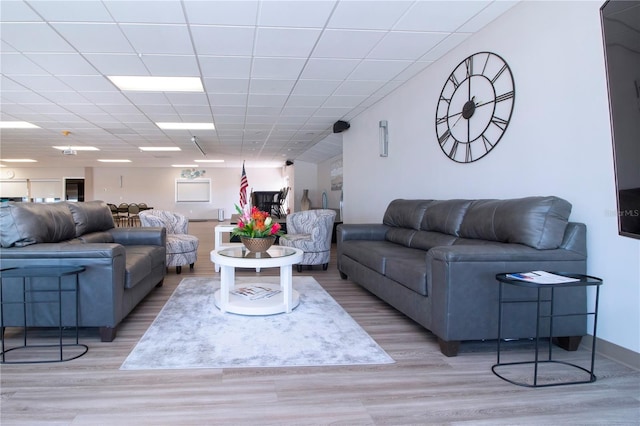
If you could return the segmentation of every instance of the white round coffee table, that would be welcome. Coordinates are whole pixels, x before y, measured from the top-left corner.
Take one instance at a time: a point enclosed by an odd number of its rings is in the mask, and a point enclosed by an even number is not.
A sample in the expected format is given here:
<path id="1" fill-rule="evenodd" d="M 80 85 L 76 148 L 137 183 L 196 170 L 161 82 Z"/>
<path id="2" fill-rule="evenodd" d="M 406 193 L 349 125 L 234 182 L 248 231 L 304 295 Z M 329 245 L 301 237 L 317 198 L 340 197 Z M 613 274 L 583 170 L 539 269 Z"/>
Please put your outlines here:
<path id="1" fill-rule="evenodd" d="M 217 290 L 214 296 L 215 303 L 222 312 L 228 312 L 245 315 L 269 315 L 283 313 L 290 313 L 299 303 L 299 293 L 292 288 L 292 265 L 301 262 L 303 255 L 303 250 L 289 247 L 273 246 L 265 253 L 251 253 L 242 246 L 227 247 L 211 251 L 210 255 L 211 261 L 220 266 L 221 289 Z M 259 282 L 246 284 L 235 284 L 235 267 L 248 268 L 261 268 L 280 267 L 280 285 Z"/>

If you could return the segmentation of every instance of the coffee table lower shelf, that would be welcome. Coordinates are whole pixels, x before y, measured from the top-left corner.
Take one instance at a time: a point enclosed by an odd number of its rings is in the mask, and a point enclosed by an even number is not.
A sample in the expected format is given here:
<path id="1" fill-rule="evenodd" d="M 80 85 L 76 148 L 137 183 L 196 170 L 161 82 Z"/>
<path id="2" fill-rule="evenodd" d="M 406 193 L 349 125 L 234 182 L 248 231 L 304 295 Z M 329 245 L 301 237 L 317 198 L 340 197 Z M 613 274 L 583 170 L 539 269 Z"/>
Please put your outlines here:
<path id="1" fill-rule="evenodd" d="M 254 300 L 230 293 L 229 296 L 229 301 L 225 308 L 226 312 L 244 315 L 271 315 L 284 313 L 287 311 L 284 299 L 284 291 L 279 291 L 281 292 L 270 297 Z M 234 286 L 237 289 L 249 286 L 258 286 L 268 288 L 274 290 L 281 290 L 279 285 L 264 283 L 252 283 L 250 284 L 242 284 Z M 296 290 L 292 290 L 292 302 L 291 309 L 295 309 L 301 300 L 299 294 Z M 221 305 L 221 291 L 219 288 L 214 295 L 214 302 L 219 309 Z"/>

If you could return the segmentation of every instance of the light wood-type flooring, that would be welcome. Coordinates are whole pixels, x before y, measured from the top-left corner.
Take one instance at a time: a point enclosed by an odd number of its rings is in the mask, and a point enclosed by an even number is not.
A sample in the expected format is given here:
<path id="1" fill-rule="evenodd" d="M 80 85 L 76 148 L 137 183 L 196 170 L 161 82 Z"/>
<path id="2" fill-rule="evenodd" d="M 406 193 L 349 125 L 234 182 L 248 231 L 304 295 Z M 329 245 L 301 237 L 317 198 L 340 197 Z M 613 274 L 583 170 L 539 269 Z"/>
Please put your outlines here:
<path id="1" fill-rule="evenodd" d="M 216 276 L 208 255 L 213 246 L 213 229 L 217 222 L 191 222 L 189 231 L 200 238 L 199 256 L 194 271 L 184 267 L 181 276 L 170 270 L 163 287 L 153 291 L 121 324 L 116 341 L 101 343 L 95 330 L 81 330 L 81 341 L 89 346 L 89 352 L 81 358 L 63 363 L 1 366 L 1 421 L 2 425 L 260 425 L 419 425 L 436 424 L 629 425 L 640 424 L 640 372 L 601 356 L 596 357 L 596 383 L 534 389 L 516 386 L 497 378 L 490 369 L 496 360 L 495 342 L 464 343 L 457 357 L 448 358 L 441 354 L 435 337 L 424 329 L 352 282 L 340 278 L 335 266 L 335 251 L 328 271 L 303 269 L 302 275 L 312 275 L 397 362 L 388 365 L 282 368 L 251 368 L 139 371 L 120 371 L 119 367 L 183 278 L 194 276 Z M 569 360 L 587 360 L 591 352 L 583 348 L 573 353 L 554 351 Z M 256 271 L 242 270 L 237 275 L 252 276 Z M 260 274 L 276 274 L 277 270 L 263 269 Z"/>

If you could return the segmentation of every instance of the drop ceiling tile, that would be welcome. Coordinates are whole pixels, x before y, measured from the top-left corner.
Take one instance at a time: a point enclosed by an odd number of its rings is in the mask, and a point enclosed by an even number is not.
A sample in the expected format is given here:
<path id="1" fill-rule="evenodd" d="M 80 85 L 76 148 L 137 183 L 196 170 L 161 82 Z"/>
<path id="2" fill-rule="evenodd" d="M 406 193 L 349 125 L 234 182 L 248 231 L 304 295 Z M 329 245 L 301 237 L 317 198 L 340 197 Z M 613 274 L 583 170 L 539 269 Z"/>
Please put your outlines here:
<path id="1" fill-rule="evenodd" d="M 203 83 L 206 92 L 212 95 L 214 95 L 219 93 L 244 94 L 248 93 L 249 79 L 219 79 L 205 78 Z"/>
<path id="2" fill-rule="evenodd" d="M 127 40 L 116 24 L 102 23 L 89 24 L 85 23 L 51 23 L 52 26 L 79 51 L 93 53 L 135 53 Z"/>
<path id="3" fill-rule="evenodd" d="M 24 87 L 28 87 L 32 90 L 43 94 L 47 91 L 69 91 L 70 87 L 65 84 L 58 78 L 51 76 L 18 75 L 20 76 L 13 76 L 12 79 Z"/>
<path id="4" fill-rule="evenodd" d="M 81 92 L 84 91 L 106 91 L 113 90 L 113 84 L 106 78 L 100 75 L 91 75 L 87 76 L 83 75 L 77 75 L 73 76 L 65 75 L 58 76 L 58 78 L 73 89 Z"/>
<path id="5" fill-rule="evenodd" d="M 492 2 L 485 8 L 480 11 L 456 31 L 469 32 L 474 32 L 478 31 L 492 21 L 512 7 L 518 4 L 519 0 L 511 1 L 504 0 L 502 1 Z"/>
<path id="6" fill-rule="evenodd" d="M 217 94 L 210 96 L 210 99 L 212 106 L 245 106 L 247 101 L 247 95 L 241 94 Z"/>
<path id="7" fill-rule="evenodd" d="M 314 113 L 319 107 L 311 107 L 295 106 L 287 104 L 282 110 L 282 114 L 285 115 L 299 116 L 308 117 L 312 117 Z"/>
<path id="8" fill-rule="evenodd" d="M 174 0 L 152 1 L 110 1 L 108 0 L 104 2 L 107 8 L 116 21 L 126 23 L 186 23 L 185 19 L 180 1 Z"/>
<path id="9" fill-rule="evenodd" d="M 252 26 L 256 24 L 258 9 L 258 1 L 217 0 L 215 1 L 188 1 L 184 2 L 184 6 L 187 12 L 187 19 L 192 24 L 229 25 L 239 25 Z"/>
<path id="10" fill-rule="evenodd" d="M 168 103 L 167 98 L 164 93 L 152 92 L 120 92 L 124 94 L 130 102 L 136 105 L 150 105 L 159 104 L 164 105 Z"/>
<path id="11" fill-rule="evenodd" d="M 333 59 L 311 58 L 306 65 L 304 70 L 300 78 L 307 79 L 334 80 L 344 80 L 356 67 L 360 62 L 360 60 L 354 59 Z"/>
<path id="12" fill-rule="evenodd" d="M 350 76 L 350 79 L 357 80 L 391 80 L 408 66 L 412 63 L 409 61 L 373 60 L 363 60 L 356 68 Z"/>
<path id="13" fill-rule="evenodd" d="M 342 80 L 305 80 L 301 79 L 297 81 L 292 93 L 296 95 L 320 95 L 327 96 L 334 92 L 339 85 L 341 84 Z"/>
<path id="14" fill-rule="evenodd" d="M 232 116 L 239 116 L 243 117 L 245 115 L 246 107 L 244 106 L 215 106 L 215 105 L 211 107 L 217 122 L 218 117 L 223 116 L 231 115 Z"/>
<path id="15" fill-rule="evenodd" d="M 25 55 L 17 53 L 12 53 L 2 52 L 0 55 L 0 69 L 2 73 L 9 76 L 17 74 L 48 75 L 47 71 L 31 60 Z"/>
<path id="16" fill-rule="evenodd" d="M 358 105 L 368 97 L 366 96 L 341 96 L 335 95 L 328 98 L 322 105 L 322 109 L 329 108 L 352 108 Z"/>
<path id="17" fill-rule="evenodd" d="M 74 50 L 67 42 L 45 23 L 3 23 L 1 36 L 4 42 L 7 43 L 17 50 L 24 52 L 73 52 Z M 29 36 L 25 37 L 26 33 Z"/>
<path id="18" fill-rule="evenodd" d="M 292 27 L 303 28 L 315 27 L 313 28 L 322 28 L 325 24 L 336 2 L 336 1 L 323 0 L 321 1 L 296 1 L 292 2 L 278 1 L 265 1 L 261 3 L 258 25 L 263 26 Z"/>
<path id="19" fill-rule="evenodd" d="M 200 63 L 203 73 L 209 78 L 231 78 L 240 79 L 249 78 L 251 67 L 251 58 L 247 57 L 225 57 L 203 56 L 199 56 Z"/>
<path id="20" fill-rule="evenodd" d="M 250 106 L 263 106 L 278 107 L 282 107 L 287 100 L 288 95 L 269 94 L 255 94 L 249 93 L 247 105 Z"/>
<path id="21" fill-rule="evenodd" d="M 464 41 L 468 39 L 471 35 L 471 33 L 452 33 L 439 44 L 432 49 L 419 59 L 421 61 L 428 61 L 433 62 L 440 58 L 444 54 L 457 46 Z"/>
<path id="22" fill-rule="evenodd" d="M 189 105 L 208 106 L 208 100 L 206 94 L 200 93 L 192 93 L 170 92 L 165 92 L 164 94 L 171 104 L 176 105 Z"/>
<path id="23" fill-rule="evenodd" d="M 84 55 L 87 60 L 102 74 L 112 76 L 116 75 L 139 76 L 145 76 L 150 74 L 140 57 L 136 54 L 131 53 L 127 54 L 117 54 L 103 53 L 93 54 L 89 53 Z"/>
<path id="24" fill-rule="evenodd" d="M 444 39 L 448 35 L 445 33 L 429 33 L 407 32 L 398 32 L 394 31 L 387 34 L 381 42 L 371 51 L 367 57 L 369 59 L 399 59 L 414 60 L 422 56 Z"/>
<path id="25" fill-rule="evenodd" d="M 398 80 L 404 82 L 410 79 L 415 76 L 421 72 L 434 62 L 426 61 L 424 62 L 420 61 L 419 62 L 415 62 L 410 65 L 393 79 Z"/>
<path id="26" fill-rule="evenodd" d="M 289 107 L 319 107 L 325 102 L 328 97 L 326 96 L 321 96 L 299 95 L 291 95 L 287 101 L 286 106 Z"/>
<path id="27" fill-rule="evenodd" d="M 262 57 L 286 57 L 307 58 L 316 43 L 321 32 L 319 29 L 294 28 L 268 28 L 262 27 L 257 29 L 254 55 Z"/>
<path id="28" fill-rule="evenodd" d="M 408 9 L 413 2 L 407 1 L 373 1 L 344 1 L 339 3 L 334 12 L 327 26 L 329 28 L 364 29 L 389 29 Z"/>
<path id="29" fill-rule="evenodd" d="M 157 55 L 153 54 L 149 55 L 145 54 L 140 58 L 149 70 L 150 74 L 154 76 L 199 76 L 200 72 L 195 55 Z"/>
<path id="30" fill-rule="evenodd" d="M 73 7 L 69 7 L 69 1 L 55 1 L 44 0 L 40 1 L 30 1 L 29 4 L 41 15 L 47 20 L 60 22 L 69 21 L 106 22 L 114 22 L 102 2 L 94 1 L 82 1 L 73 3 Z"/>
<path id="31" fill-rule="evenodd" d="M 196 25 L 191 27 L 196 53 L 200 55 L 235 56 L 249 56 L 253 53 L 254 37 L 255 28 L 247 27 L 215 26 L 204 26 Z"/>
<path id="32" fill-rule="evenodd" d="M 261 79 L 253 78 L 255 79 L 251 79 L 250 90 L 251 94 L 287 94 L 291 93 L 293 87 L 297 80 L 290 79 L 292 80 Z"/>
<path id="33" fill-rule="evenodd" d="M 26 55 L 29 59 L 51 74 L 56 75 L 97 75 L 99 72 L 85 59 L 79 53 L 32 53 Z"/>
<path id="34" fill-rule="evenodd" d="M 28 7 L 26 3 L 21 1 L 4 1 L 0 3 L 0 14 L 3 22 L 35 22 L 42 21 L 42 18 L 29 7 Z"/>
<path id="35" fill-rule="evenodd" d="M 202 121 L 211 122 L 212 118 L 209 106 L 201 105 L 182 105 L 174 105 L 174 109 L 183 117 L 184 121 L 193 122 L 198 122 Z M 187 119 L 189 115 L 195 115 L 195 114 L 199 115 L 198 120 L 195 120 L 195 117 L 190 117 L 194 119 Z"/>
<path id="36" fill-rule="evenodd" d="M 253 61 L 251 76 L 253 78 L 271 78 L 284 80 L 291 79 L 297 79 L 300 74 L 300 72 L 305 64 L 306 60 L 301 58 L 268 58 L 256 57 Z"/>
<path id="37" fill-rule="evenodd" d="M 89 104 L 91 103 L 86 97 L 79 93 L 74 91 L 64 91 L 62 92 L 47 92 L 46 99 L 51 102 L 59 104 L 67 104 L 71 103 L 78 104 Z"/>
<path id="38" fill-rule="evenodd" d="M 457 30 L 463 24 L 484 8 L 491 2 L 482 0 L 448 2 L 448 1 L 441 0 L 439 1 L 428 1 L 416 2 L 409 11 L 399 21 L 394 28 L 394 30 L 425 31 L 433 31 L 452 32 Z"/>
<path id="39" fill-rule="evenodd" d="M 387 32 L 384 31 L 347 30 L 337 29 L 329 29 L 324 31 L 313 51 L 312 57 L 317 58 L 363 58 L 381 41 Z"/>
<path id="40" fill-rule="evenodd" d="M 191 41 L 189 31 L 186 25 L 145 25 L 121 24 L 120 27 L 125 36 L 138 54 L 181 54 L 190 55 L 195 54 Z"/>
<path id="41" fill-rule="evenodd" d="M 282 107 L 266 106 L 248 106 L 246 109 L 247 116 L 253 115 L 272 116 L 279 116 L 282 110 Z"/>
<path id="42" fill-rule="evenodd" d="M 331 117 L 334 121 L 339 119 L 349 112 L 353 107 L 336 107 L 326 106 L 328 107 L 323 106 L 322 108 L 319 108 L 315 115 L 317 117 Z"/>
<path id="43" fill-rule="evenodd" d="M 346 80 L 335 90 L 334 95 L 369 95 L 373 93 L 381 87 L 387 82 L 383 80 L 379 81 L 366 81 L 350 80 Z"/>

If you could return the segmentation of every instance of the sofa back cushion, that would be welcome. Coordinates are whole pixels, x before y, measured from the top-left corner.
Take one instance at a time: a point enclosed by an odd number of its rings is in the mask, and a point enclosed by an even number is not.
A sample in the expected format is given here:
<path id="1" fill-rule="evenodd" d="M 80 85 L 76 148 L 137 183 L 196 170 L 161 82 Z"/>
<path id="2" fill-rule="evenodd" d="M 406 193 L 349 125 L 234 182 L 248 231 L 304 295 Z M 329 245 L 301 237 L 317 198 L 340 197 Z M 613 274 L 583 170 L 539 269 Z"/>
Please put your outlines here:
<path id="1" fill-rule="evenodd" d="M 523 244 L 538 249 L 554 249 L 559 247 L 563 240 L 564 233 L 572 207 L 568 201 L 554 196 L 545 197 L 529 197 L 517 199 L 501 200 L 477 200 L 470 205 L 461 224 L 459 232 L 459 237 L 502 242 Z"/>
<path id="2" fill-rule="evenodd" d="M 69 240 L 75 237 L 75 226 L 71 212 L 65 202 L 55 203 L 37 203 L 7 202 L 0 205 L 0 246 L 5 247 L 21 247 L 38 243 L 54 243 Z"/>
<path id="3" fill-rule="evenodd" d="M 398 199 L 391 201 L 386 210 L 383 219 L 383 224 L 393 227 L 407 228 L 412 229 L 419 230 L 424 213 L 428 205 L 433 202 L 430 200 L 413 200 Z"/>
<path id="4" fill-rule="evenodd" d="M 425 231 L 434 231 L 454 236 L 458 236 L 460 226 L 467 211 L 473 200 L 464 200 L 454 199 L 450 200 L 434 201 L 429 204 L 423 217 L 420 228 Z"/>
<path id="5" fill-rule="evenodd" d="M 71 212 L 75 225 L 75 236 L 78 237 L 88 233 L 106 231 L 115 227 L 113 216 L 107 204 L 102 201 L 90 201 L 88 202 L 68 203 L 68 207 Z"/>

